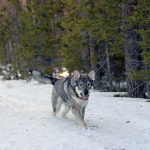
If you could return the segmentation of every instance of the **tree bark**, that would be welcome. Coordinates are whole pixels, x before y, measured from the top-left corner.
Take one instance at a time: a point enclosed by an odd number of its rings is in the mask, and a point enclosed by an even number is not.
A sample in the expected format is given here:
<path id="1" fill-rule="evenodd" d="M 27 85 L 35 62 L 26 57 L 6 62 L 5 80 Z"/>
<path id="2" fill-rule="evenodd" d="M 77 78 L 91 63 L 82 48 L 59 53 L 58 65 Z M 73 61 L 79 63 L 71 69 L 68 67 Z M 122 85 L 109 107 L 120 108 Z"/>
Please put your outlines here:
<path id="1" fill-rule="evenodd" d="M 109 42 L 105 41 L 105 47 L 106 57 L 107 71 L 107 78 L 109 85 L 109 90 L 111 91 L 113 87 L 112 86 L 112 78 L 111 73 L 110 60 L 108 48 L 108 43 Z"/>
<path id="2" fill-rule="evenodd" d="M 145 96 L 145 90 L 144 92 L 145 85 L 143 81 L 137 80 L 139 81 L 131 79 L 131 74 L 132 76 L 133 71 L 138 71 L 142 70 L 142 62 L 141 53 L 142 51 L 139 46 L 137 42 L 138 38 L 138 33 L 136 32 L 136 28 L 133 26 L 128 29 L 123 30 L 123 32 L 125 39 L 124 47 L 125 57 L 126 78 L 127 80 L 127 90 L 129 97 L 138 97 L 140 98 Z M 123 6 L 122 13 L 123 17 L 127 17 L 126 18 L 132 15 L 134 8 L 136 5 L 137 1 L 135 0 L 128 0 Z M 124 19 L 123 22 L 123 26 L 127 26 L 129 24 L 129 20 L 128 19 Z"/>

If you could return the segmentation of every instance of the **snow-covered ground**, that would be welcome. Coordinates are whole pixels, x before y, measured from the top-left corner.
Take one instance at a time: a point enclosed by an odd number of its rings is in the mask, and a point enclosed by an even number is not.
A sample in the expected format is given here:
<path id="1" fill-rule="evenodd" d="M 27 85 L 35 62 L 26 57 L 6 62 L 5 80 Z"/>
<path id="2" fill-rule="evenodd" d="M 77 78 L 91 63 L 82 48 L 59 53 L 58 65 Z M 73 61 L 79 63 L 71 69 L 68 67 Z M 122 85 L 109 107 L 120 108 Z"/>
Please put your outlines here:
<path id="1" fill-rule="evenodd" d="M 51 102 L 50 104 L 52 86 L 39 84 L 35 81 L 28 83 L 24 81 L 0 81 L 0 150 L 150 150 L 150 103 L 146 102 L 142 99 L 118 98 L 113 97 L 113 93 L 108 93 L 94 92 L 91 94 L 89 103 L 86 110 L 85 119 L 90 128 L 82 130 L 77 124 L 72 114 L 70 112 L 68 115 L 68 119 L 54 118 L 50 115 L 51 109 Z"/>

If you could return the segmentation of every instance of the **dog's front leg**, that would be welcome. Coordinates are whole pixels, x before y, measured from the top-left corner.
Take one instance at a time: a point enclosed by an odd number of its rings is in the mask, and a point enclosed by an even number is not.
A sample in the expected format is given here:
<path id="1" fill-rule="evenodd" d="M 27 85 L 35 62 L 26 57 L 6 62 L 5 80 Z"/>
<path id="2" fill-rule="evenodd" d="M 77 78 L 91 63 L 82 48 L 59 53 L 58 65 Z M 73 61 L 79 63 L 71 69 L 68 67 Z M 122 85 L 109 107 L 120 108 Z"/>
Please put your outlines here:
<path id="1" fill-rule="evenodd" d="M 84 120 L 85 111 L 85 107 L 81 107 L 80 110 L 80 114 L 83 120 Z"/>
<path id="2" fill-rule="evenodd" d="M 75 117 L 81 128 L 86 128 L 87 126 L 83 119 L 83 118 L 80 114 L 80 113 L 77 109 L 73 107 L 72 110 L 72 112 Z"/>

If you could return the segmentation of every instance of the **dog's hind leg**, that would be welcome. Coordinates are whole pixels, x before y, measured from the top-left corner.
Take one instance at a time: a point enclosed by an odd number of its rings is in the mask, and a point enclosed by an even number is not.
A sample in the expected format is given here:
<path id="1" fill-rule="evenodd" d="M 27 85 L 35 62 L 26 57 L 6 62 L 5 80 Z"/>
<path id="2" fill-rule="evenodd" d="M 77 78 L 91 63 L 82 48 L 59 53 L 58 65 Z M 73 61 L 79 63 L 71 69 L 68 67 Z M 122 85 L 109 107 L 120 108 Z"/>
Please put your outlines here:
<path id="1" fill-rule="evenodd" d="M 57 115 L 55 114 L 59 112 L 57 111 L 59 111 L 61 106 L 61 102 L 62 102 L 60 97 L 58 95 L 55 89 L 56 88 L 53 88 L 52 95 L 52 115 L 55 116 Z"/>
<path id="2" fill-rule="evenodd" d="M 67 114 L 70 110 L 71 108 L 68 106 L 64 104 L 63 105 L 63 110 L 61 116 L 62 114 L 62 118 L 65 118 Z"/>
<path id="3" fill-rule="evenodd" d="M 59 97 L 57 98 L 56 109 L 56 114 L 60 111 L 61 107 L 62 101 L 61 97 Z"/>
<path id="4" fill-rule="evenodd" d="M 52 99 L 52 105 L 53 111 L 52 113 L 55 117 L 56 115 L 59 111 L 60 110 L 62 101 L 60 97 L 56 96 L 53 96 Z"/>

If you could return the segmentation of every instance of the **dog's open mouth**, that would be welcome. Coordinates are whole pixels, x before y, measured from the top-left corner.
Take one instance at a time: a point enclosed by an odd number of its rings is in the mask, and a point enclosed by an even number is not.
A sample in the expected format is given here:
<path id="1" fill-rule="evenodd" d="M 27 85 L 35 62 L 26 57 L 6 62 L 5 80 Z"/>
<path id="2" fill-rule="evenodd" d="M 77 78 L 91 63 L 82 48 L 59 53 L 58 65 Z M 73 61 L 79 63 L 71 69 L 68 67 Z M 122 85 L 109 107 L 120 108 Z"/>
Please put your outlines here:
<path id="1" fill-rule="evenodd" d="M 81 93 L 80 95 L 82 96 L 78 98 L 80 98 L 80 99 L 84 100 L 88 100 L 89 99 L 89 95 L 85 95 Z"/>
<path id="2" fill-rule="evenodd" d="M 81 98 L 84 100 L 88 100 L 89 96 L 85 96 L 85 95 Z"/>

